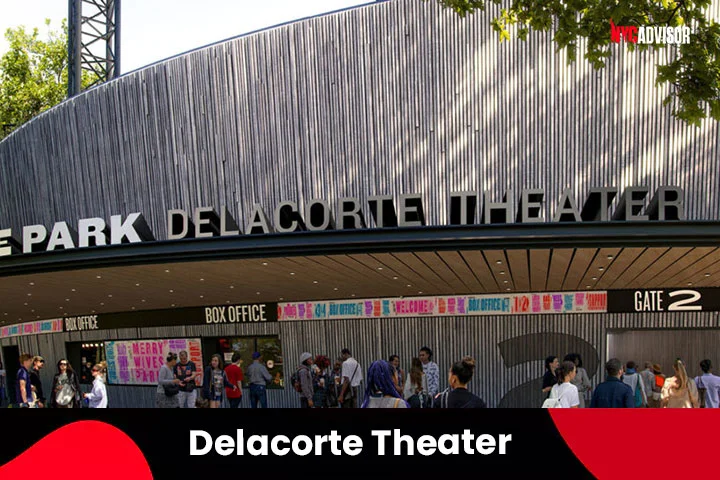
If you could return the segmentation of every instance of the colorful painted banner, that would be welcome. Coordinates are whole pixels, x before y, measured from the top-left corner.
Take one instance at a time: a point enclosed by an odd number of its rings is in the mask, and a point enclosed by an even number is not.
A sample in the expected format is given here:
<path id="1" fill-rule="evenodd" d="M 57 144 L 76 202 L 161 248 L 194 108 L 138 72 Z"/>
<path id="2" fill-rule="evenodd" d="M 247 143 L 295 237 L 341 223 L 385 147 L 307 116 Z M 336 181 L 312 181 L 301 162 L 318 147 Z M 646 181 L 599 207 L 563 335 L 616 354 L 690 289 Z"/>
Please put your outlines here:
<path id="1" fill-rule="evenodd" d="M 138 340 L 128 341 L 105 341 L 105 349 L 108 368 L 108 382 L 112 384 L 133 385 L 157 385 L 159 372 L 165 361 L 168 352 L 178 353 L 184 350 L 188 352 L 189 359 L 194 362 L 202 374 L 202 359 L 201 342 L 199 338 L 187 339 Z"/>
<path id="2" fill-rule="evenodd" d="M 57 333 L 63 331 L 63 319 L 51 319 L 47 320 L 42 320 L 7 326 L 0 328 L 0 338 L 11 337 L 25 335 L 32 335 L 50 333 Z"/>
<path id="3" fill-rule="evenodd" d="M 607 312 L 607 291 L 594 291 L 592 292 L 569 292 L 457 296 L 378 299 L 282 303 L 278 304 L 278 321 L 326 319 L 351 319 L 391 317 L 440 316 L 516 315 L 521 314 L 557 314 L 602 313 Z"/>

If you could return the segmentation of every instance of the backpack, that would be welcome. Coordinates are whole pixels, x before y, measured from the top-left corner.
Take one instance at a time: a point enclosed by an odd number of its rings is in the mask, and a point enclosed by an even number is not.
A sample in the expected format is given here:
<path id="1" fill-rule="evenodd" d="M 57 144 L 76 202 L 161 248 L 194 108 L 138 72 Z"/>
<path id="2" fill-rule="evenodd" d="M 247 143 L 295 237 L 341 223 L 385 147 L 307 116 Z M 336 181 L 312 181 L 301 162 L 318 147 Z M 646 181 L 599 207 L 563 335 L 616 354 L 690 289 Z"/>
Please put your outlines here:
<path id="1" fill-rule="evenodd" d="M 301 393 L 302 393 L 302 387 L 299 374 L 301 369 L 299 367 L 291 377 L 291 383 L 296 392 Z"/>
<path id="2" fill-rule="evenodd" d="M 542 408 L 563 408 L 560 402 L 560 397 L 554 397 L 557 391 L 554 385 L 551 391 L 550 396 L 542 403 Z"/>
<path id="3" fill-rule="evenodd" d="M 636 383 L 634 397 L 634 402 L 635 408 L 639 408 L 643 406 L 643 401 L 640 382 L 642 380 L 638 378 L 638 382 Z"/>

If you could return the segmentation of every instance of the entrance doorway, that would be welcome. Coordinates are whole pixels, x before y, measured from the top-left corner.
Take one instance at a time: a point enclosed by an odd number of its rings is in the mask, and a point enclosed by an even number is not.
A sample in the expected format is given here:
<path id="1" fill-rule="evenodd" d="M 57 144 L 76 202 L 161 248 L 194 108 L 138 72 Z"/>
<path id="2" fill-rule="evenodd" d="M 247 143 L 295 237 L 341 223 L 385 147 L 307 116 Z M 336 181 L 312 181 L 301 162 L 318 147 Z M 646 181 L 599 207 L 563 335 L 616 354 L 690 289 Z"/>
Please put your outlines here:
<path id="1" fill-rule="evenodd" d="M 6 372 L 6 378 L 7 400 L 1 398 L 2 406 L 6 406 L 8 402 L 11 403 L 16 403 L 16 379 L 17 373 L 20 367 L 19 360 L 19 348 L 16 346 L 7 346 L 2 348 L 2 354 L 4 363 L 3 365 Z"/>
<path id="2" fill-rule="evenodd" d="M 685 363 L 688 375 L 694 378 L 702 373 L 698 363 L 704 359 L 710 359 L 716 372 L 720 370 L 720 358 L 717 347 L 720 342 L 720 329 L 699 329 L 675 330 L 665 329 L 663 330 L 635 330 L 613 331 L 608 333 L 608 358 L 618 358 L 624 365 L 629 361 L 634 361 L 638 366 L 638 370 L 642 370 L 646 361 L 661 365 L 663 373 L 668 377 L 674 375 L 673 364 L 678 357 Z"/>

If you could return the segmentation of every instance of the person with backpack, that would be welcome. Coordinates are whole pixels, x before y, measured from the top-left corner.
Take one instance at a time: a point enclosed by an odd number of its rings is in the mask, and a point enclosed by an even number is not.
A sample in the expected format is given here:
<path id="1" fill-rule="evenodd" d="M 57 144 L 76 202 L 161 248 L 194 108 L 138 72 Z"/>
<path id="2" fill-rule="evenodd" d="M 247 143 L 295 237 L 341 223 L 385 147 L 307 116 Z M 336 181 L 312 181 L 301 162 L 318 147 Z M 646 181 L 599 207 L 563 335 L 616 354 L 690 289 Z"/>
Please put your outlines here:
<path id="1" fill-rule="evenodd" d="M 578 389 L 572 382 L 577 373 L 577 367 L 573 361 L 563 361 L 555 371 L 557 378 L 557 383 L 551 388 L 549 397 L 543 404 L 543 408 L 579 408 L 580 402 Z"/>
<path id="2" fill-rule="evenodd" d="M 626 371 L 622 378 L 623 382 L 632 388 L 635 408 L 646 407 L 648 403 L 643 381 L 641 376 L 636 370 L 636 365 L 634 361 L 629 361 L 626 365 Z"/>
<path id="3" fill-rule="evenodd" d="M 419 358 L 413 357 L 411 363 L 411 368 L 405 382 L 403 396 L 411 408 L 432 408 L 432 398 L 428 392 L 427 377 L 423 370 L 423 366 Z"/>
<path id="4" fill-rule="evenodd" d="M 342 386 L 338 401 L 342 408 L 357 408 L 357 402 L 359 386 L 363 378 L 362 369 L 357 361 L 352 356 L 349 348 L 343 348 L 341 353 L 343 358 L 342 373 Z"/>
<path id="5" fill-rule="evenodd" d="M 299 394 L 300 398 L 300 408 L 314 408 L 313 395 L 313 380 L 310 368 L 313 363 L 313 358 L 312 354 L 308 352 L 303 352 L 300 357 L 300 364 L 292 378 L 292 382 L 295 389 Z"/>
<path id="6" fill-rule="evenodd" d="M 475 367 L 475 360 L 469 356 L 465 356 L 462 360 L 453 364 L 448 374 L 449 389 L 437 395 L 433 403 L 433 408 L 487 408 L 486 403 L 479 397 L 470 392 L 466 387 L 472 378 Z"/>

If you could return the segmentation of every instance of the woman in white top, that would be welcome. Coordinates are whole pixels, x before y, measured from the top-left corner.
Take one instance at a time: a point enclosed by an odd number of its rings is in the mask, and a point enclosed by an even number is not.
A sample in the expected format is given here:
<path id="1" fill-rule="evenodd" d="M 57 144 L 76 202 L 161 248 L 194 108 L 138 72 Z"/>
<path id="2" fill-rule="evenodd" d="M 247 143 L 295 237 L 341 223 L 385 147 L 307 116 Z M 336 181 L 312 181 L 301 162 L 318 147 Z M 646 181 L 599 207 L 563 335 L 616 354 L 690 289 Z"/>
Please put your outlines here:
<path id="1" fill-rule="evenodd" d="M 106 362 L 103 361 L 95 365 L 92 369 L 92 374 L 94 378 L 92 392 L 84 394 L 84 398 L 88 399 L 89 403 L 89 408 L 107 408 L 108 402 L 107 393 L 104 377 L 107 370 Z"/>
<path id="2" fill-rule="evenodd" d="M 372 363 L 368 371 L 365 398 L 361 408 L 408 408 L 407 404 L 402 398 L 395 385 L 392 369 L 388 363 L 384 360 L 380 360 Z"/>
<path id="3" fill-rule="evenodd" d="M 577 387 L 570 382 L 575 378 L 577 370 L 574 362 L 570 361 L 565 361 L 556 369 L 556 374 L 558 379 L 558 383 L 552 387 L 550 397 L 558 400 L 560 404 L 561 408 L 578 408 L 580 403 Z"/>
<path id="4" fill-rule="evenodd" d="M 423 366 L 419 358 L 412 358 L 411 367 L 406 379 L 403 392 L 404 399 L 409 403 L 410 408 L 430 408 L 432 405 L 432 399 L 429 395 L 427 377 L 423 370 Z"/>

